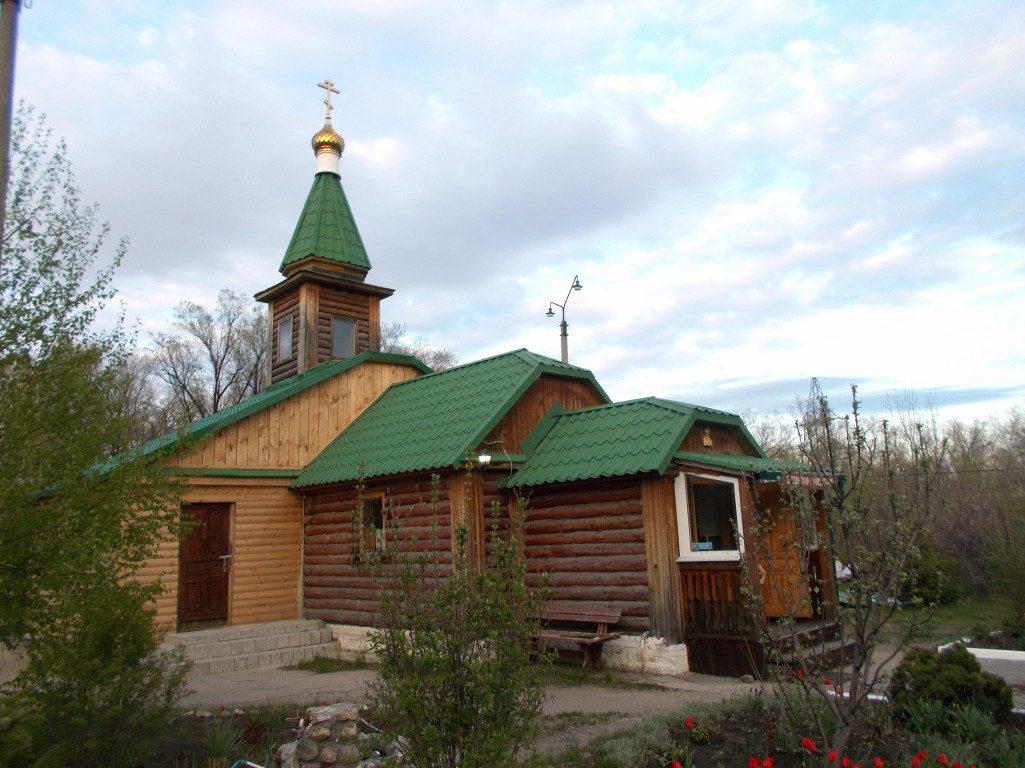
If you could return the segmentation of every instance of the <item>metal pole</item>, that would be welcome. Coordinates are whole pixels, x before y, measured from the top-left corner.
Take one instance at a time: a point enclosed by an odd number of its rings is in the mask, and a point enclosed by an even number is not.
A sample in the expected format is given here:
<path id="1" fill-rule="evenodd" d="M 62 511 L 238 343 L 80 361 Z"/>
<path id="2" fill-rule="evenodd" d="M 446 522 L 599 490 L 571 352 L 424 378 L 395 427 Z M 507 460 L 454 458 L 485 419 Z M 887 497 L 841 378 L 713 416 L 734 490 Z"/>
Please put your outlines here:
<path id="1" fill-rule="evenodd" d="M 563 363 L 568 363 L 568 324 L 563 316 L 561 323 L 561 359 Z"/>
<path id="2" fill-rule="evenodd" d="M 1 248 L 6 216 L 6 204 L 9 173 L 11 123 L 17 39 L 17 24 L 21 0 L 0 0 L 0 88 L 4 89 L 0 97 L 0 127 L 2 147 L 0 147 L 0 250 Z"/>

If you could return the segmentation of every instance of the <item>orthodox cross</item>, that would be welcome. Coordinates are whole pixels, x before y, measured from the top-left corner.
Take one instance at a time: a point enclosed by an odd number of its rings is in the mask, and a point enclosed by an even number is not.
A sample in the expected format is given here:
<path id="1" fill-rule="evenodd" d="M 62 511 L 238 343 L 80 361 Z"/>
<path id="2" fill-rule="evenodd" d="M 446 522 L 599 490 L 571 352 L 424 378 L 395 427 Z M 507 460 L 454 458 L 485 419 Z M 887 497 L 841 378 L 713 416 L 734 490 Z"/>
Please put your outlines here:
<path id="1" fill-rule="evenodd" d="M 331 93 L 340 94 L 339 90 L 335 88 L 333 82 L 329 79 L 323 82 L 318 84 L 318 87 L 324 88 L 326 92 L 326 98 L 324 102 L 326 106 L 326 119 L 330 121 L 330 112 L 334 108 L 331 103 Z"/>

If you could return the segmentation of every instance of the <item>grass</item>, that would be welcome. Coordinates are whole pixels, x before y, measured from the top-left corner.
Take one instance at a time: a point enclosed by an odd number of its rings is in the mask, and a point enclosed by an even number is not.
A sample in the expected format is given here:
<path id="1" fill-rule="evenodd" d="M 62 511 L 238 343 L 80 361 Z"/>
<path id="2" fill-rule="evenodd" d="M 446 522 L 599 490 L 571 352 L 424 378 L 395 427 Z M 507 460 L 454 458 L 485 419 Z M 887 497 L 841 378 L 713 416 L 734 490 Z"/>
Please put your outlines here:
<path id="1" fill-rule="evenodd" d="M 989 630 L 999 629 L 1004 622 L 1012 618 L 1011 601 L 1002 597 L 964 597 L 949 605 L 941 605 L 936 608 L 927 622 L 920 627 L 913 638 L 914 642 L 948 642 L 959 638 L 973 636 Z M 916 619 L 915 613 L 908 609 L 901 609 L 894 616 L 891 631 L 900 632 Z"/>
<path id="2" fill-rule="evenodd" d="M 362 658 L 353 660 L 322 656 L 318 655 L 289 666 L 283 669 L 308 671 L 318 674 L 365 669 L 371 666 Z"/>

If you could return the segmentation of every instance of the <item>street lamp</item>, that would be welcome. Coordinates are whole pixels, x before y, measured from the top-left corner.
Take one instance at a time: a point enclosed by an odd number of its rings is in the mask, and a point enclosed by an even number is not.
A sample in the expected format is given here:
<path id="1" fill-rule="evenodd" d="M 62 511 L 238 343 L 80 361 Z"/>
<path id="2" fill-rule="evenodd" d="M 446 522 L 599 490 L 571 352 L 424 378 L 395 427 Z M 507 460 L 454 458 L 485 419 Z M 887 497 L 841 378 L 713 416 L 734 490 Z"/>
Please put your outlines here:
<path id="1" fill-rule="evenodd" d="M 568 327 L 565 316 L 565 308 L 569 298 L 573 291 L 578 291 L 582 289 L 578 276 L 575 276 L 565 299 L 562 304 L 555 302 L 550 302 L 548 310 L 545 314 L 549 317 L 554 317 L 553 305 L 560 307 L 561 313 L 561 358 L 563 363 L 568 363 Z"/>

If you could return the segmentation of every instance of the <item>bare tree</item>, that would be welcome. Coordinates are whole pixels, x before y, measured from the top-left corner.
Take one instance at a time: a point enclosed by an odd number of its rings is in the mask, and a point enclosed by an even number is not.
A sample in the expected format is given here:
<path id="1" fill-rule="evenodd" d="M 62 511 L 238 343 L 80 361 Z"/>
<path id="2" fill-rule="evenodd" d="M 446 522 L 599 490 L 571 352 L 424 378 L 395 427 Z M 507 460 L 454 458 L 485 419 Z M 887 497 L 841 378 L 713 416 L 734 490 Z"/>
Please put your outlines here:
<path id="1" fill-rule="evenodd" d="M 419 335 L 409 337 L 406 323 L 393 322 L 381 325 L 380 342 L 380 351 L 385 352 L 410 355 L 416 357 L 433 370 L 438 371 L 450 368 L 457 364 L 458 360 L 454 351 L 450 349 L 432 347 L 426 337 Z"/>
<path id="2" fill-rule="evenodd" d="M 847 649 L 833 674 L 825 678 L 815 659 L 814 649 L 801 645 L 799 614 L 815 587 L 815 573 L 804 564 L 799 573 L 790 573 L 781 603 L 792 608 L 779 625 L 793 647 L 796 667 L 777 669 L 786 685 L 779 686 L 785 705 L 818 727 L 821 743 L 843 755 L 862 722 L 869 695 L 882 689 L 887 667 L 931 613 L 932 604 L 913 590 L 930 521 L 944 501 L 935 488 L 939 475 L 935 469 L 946 461 L 946 444 L 928 424 L 907 419 L 899 425 L 863 417 L 854 387 L 850 413 L 836 414 L 815 381 L 804 416 L 797 423 L 799 446 L 810 477 L 798 477 L 791 497 L 794 510 L 807 522 L 815 518 L 806 486 L 817 487 L 828 516 L 828 529 L 816 532 L 822 549 L 832 540 L 832 550 L 848 574 L 839 606 L 828 605 Z M 760 522 L 753 532 L 757 557 L 770 561 L 772 550 L 761 542 L 771 531 L 771 521 Z M 908 620 L 897 625 L 891 620 L 901 605 L 909 610 Z M 752 600 L 756 622 L 763 615 L 756 597 Z M 762 626 L 765 637 L 772 638 L 769 626 Z M 804 530 L 815 529 L 805 521 Z M 885 653 L 879 646 L 886 639 Z"/>
<path id="3" fill-rule="evenodd" d="M 168 387 L 168 399 L 165 405 L 171 426 L 180 426 L 193 420 L 210 415 L 261 391 L 266 360 L 266 316 L 254 306 L 249 297 L 224 288 L 219 294 L 216 307 L 212 310 L 193 302 L 184 302 L 175 309 L 175 324 L 181 334 L 159 334 L 154 336 L 155 348 L 153 356 L 154 372 Z"/>

